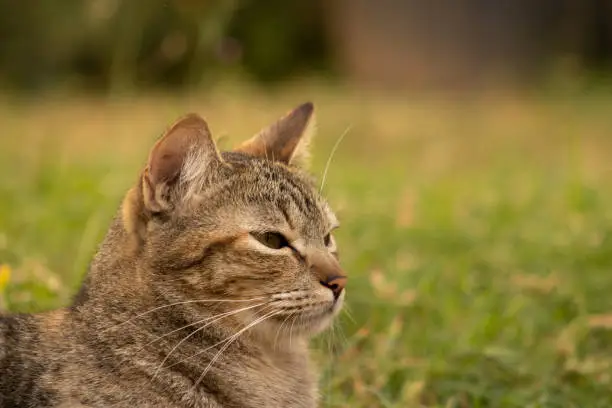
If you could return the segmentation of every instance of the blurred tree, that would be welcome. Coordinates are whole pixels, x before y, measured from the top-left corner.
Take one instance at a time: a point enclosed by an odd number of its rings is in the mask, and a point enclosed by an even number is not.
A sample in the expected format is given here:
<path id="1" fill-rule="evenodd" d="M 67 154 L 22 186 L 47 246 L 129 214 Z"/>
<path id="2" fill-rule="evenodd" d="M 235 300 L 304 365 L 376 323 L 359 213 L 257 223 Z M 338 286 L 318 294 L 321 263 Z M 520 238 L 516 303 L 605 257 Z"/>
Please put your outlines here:
<path id="1" fill-rule="evenodd" d="M 162 0 L 131 0 L 127 1 L 121 1 L 118 9 L 114 14 L 114 20 L 111 25 L 115 28 L 110 32 L 113 36 L 112 44 L 113 48 L 110 69 L 110 90 L 115 92 L 128 91 L 132 90 L 138 84 L 137 71 L 138 61 L 146 29 L 155 10 L 159 9 L 163 2 Z"/>
<path id="2" fill-rule="evenodd" d="M 6 88 L 37 90 L 46 87 L 69 86 L 84 89 L 119 91 L 153 87 L 186 88 L 201 86 L 208 80 L 233 71 L 267 83 L 310 72 L 329 74 L 338 66 L 346 74 L 379 84 L 428 86 L 434 83 L 449 88 L 515 76 L 523 80 L 539 80 L 550 75 L 550 67 L 569 55 L 578 67 L 603 72 L 610 69 L 612 57 L 612 0 L 521 0 L 510 2 L 483 0 L 431 0 L 424 2 L 413 0 L 293 0 L 61 0 L 32 0 L 26 1 L 0 0 L 0 83 Z"/>
<path id="3" fill-rule="evenodd" d="M 267 82 L 280 80 L 303 71 L 313 70 L 328 72 L 330 68 L 330 44 L 327 36 L 324 2 L 315 0 L 305 1 L 268 0 L 264 2 L 251 1 L 238 8 L 229 28 L 229 37 L 237 41 L 242 54 L 242 63 L 246 71 L 258 80 Z"/>
<path id="4" fill-rule="evenodd" d="M 209 67 L 214 64 L 215 52 L 219 45 L 223 40 L 231 20 L 238 5 L 238 0 L 216 0 L 207 2 L 203 2 L 195 0 L 179 0 L 180 8 L 185 17 L 192 16 L 196 16 L 194 23 L 195 34 L 193 43 L 191 60 L 187 78 L 187 83 L 198 86 L 201 83 Z"/>
<path id="5" fill-rule="evenodd" d="M 67 68 L 64 63 L 72 50 L 73 37 L 81 31 L 81 20 L 79 16 L 82 10 L 83 1 L 77 0 L 64 0 L 60 2 L 52 0 L 38 0 L 33 3 L 8 0 L 0 0 L 0 81 L 13 88 L 36 90 L 56 79 L 59 74 Z"/>
<path id="6" fill-rule="evenodd" d="M 337 0 L 329 3 L 331 34 L 343 71 L 363 83 L 395 89 L 403 86 L 413 88 L 469 89 L 501 82 L 516 83 L 540 82 L 548 76 L 559 60 L 566 60 L 568 55 L 585 70 L 610 69 L 608 62 L 612 56 L 612 0 L 517 0 L 509 2 L 485 0 L 430 0 L 425 2 L 416 0 Z"/>

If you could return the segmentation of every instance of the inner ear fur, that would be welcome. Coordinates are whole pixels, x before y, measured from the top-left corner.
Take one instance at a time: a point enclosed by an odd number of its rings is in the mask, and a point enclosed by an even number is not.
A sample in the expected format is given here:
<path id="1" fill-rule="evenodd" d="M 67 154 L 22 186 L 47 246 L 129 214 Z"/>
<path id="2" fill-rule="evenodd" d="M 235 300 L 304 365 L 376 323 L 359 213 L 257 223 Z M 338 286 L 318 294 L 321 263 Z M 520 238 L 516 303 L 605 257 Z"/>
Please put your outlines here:
<path id="1" fill-rule="evenodd" d="M 314 105 L 310 102 L 306 102 L 297 107 L 271 125 L 262 130 L 250 139 L 238 146 L 235 151 L 266 159 L 283 163 L 289 165 L 306 166 L 309 156 L 310 142 L 316 127 L 314 111 Z"/>

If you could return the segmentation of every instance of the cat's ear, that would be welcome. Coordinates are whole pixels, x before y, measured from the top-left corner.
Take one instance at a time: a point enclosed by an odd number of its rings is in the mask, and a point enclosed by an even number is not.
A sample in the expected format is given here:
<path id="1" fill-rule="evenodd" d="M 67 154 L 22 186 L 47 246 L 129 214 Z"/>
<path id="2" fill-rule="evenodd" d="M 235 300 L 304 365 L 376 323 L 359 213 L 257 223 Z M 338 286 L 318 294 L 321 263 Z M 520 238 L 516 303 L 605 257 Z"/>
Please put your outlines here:
<path id="1" fill-rule="evenodd" d="M 144 203 L 147 209 L 153 213 L 162 212 L 169 209 L 175 205 L 177 200 L 185 198 L 194 183 L 200 185 L 208 170 L 222 161 L 205 120 L 196 114 L 191 113 L 179 119 L 169 128 L 151 150 L 147 166 L 142 176 L 143 192 Z"/>
<path id="2" fill-rule="evenodd" d="M 284 163 L 290 165 L 301 166 L 305 166 L 309 157 L 309 152 L 310 142 L 316 127 L 314 112 L 314 107 L 311 102 L 307 102 L 290 111 L 289 113 L 242 144 L 235 149 L 236 151 L 263 158 Z"/>
<path id="3" fill-rule="evenodd" d="M 191 113 L 181 118 L 172 125 L 155 144 L 150 153 L 147 165 L 141 176 L 138 186 L 130 191 L 124 202 L 123 208 L 124 222 L 128 230 L 137 228 L 138 224 L 151 215 L 170 211 L 203 186 L 208 174 L 216 166 L 223 163 L 206 123 L 199 115 Z"/>

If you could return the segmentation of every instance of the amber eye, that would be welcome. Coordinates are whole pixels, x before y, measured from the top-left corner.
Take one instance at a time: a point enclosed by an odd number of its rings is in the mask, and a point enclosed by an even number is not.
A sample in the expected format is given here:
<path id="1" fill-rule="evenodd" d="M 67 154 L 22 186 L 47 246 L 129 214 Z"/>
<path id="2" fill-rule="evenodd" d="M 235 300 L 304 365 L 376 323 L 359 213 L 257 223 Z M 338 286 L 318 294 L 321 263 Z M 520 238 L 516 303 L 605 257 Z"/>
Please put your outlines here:
<path id="1" fill-rule="evenodd" d="M 287 240 L 281 233 L 275 232 L 265 232 L 263 233 L 255 232 L 250 234 L 255 237 L 261 243 L 272 249 L 281 249 L 285 247 L 289 247 L 289 244 Z"/>

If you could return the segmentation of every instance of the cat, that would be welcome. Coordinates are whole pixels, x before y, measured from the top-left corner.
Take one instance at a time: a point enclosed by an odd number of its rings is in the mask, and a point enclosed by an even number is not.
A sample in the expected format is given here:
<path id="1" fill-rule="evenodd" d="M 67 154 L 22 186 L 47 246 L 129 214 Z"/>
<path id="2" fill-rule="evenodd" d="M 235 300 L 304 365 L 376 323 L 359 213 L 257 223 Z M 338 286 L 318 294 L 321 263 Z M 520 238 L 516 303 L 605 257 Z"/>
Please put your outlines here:
<path id="1" fill-rule="evenodd" d="M 332 231 L 339 225 L 336 217 L 305 169 L 314 120 L 314 108 L 311 102 L 304 103 L 233 150 L 220 153 L 203 118 L 193 113 L 182 117 L 167 130 L 152 148 L 145 168 L 134 187 L 128 191 L 92 263 L 79 292 L 67 308 L 36 314 L 17 314 L 0 317 L 0 407 L 179 407 L 312 408 L 318 404 L 317 378 L 309 358 L 308 339 L 326 328 L 343 307 L 347 277 L 340 265 Z"/>

